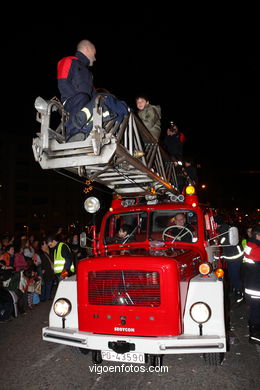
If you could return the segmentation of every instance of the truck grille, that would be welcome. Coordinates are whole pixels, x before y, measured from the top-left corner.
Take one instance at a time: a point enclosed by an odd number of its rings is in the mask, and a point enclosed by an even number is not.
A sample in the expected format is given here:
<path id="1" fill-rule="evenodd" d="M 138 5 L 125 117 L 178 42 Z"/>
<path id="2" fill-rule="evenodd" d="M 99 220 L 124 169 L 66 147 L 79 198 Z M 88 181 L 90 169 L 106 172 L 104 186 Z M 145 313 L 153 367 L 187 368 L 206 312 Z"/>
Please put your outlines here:
<path id="1" fill-rule="evenodd" d="M 155 307 L 160 305 L 161 301 L 160 292 L 160 277 L 159 273 L 155 271 L 139 270 L 104 270 L 100 271 L 90 271 L 88 274 L 88 298 L 89 304 L 98 305 L 117 305 L 150 306 Z"/>

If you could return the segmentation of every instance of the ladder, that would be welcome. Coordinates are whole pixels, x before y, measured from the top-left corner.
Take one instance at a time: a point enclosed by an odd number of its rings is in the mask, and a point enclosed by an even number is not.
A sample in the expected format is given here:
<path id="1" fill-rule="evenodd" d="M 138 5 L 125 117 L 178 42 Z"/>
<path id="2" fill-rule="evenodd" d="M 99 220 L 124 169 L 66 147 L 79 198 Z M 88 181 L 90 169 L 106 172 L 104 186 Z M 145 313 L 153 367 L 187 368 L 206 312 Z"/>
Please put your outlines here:
<path id="1" fill-rule="evenodd" d="M 139 194 L 161 195 L 168 194 L 178 196 L 180 192 L 178 185 L 178 175 L 184 177 L 186 184 L 194 184 L 185 171 L 184 167 L 178 165 L 177 160 L 170 157 L 134 113 L 130 111 L 120 124 L 115 120 L 102 124 L 102 109 L 100 104 L 100 96 L 97 96 L 93 113 L 93 126 L 89 135 L 85 140 L 68 142 L 65 141 L 65 123 L 68 116 L 59 100 L 55 97 L 48 101 L 38 97 L 35 102 L 37 113 L 36 119 L 41 125 L 40 131 L 33 140 L 32 147 L 35 159 L 40 165 L 42 169 L 52 169 L 58 171 L 64 171 L 100 183 L 111 189 L 115 193 L 128 195 Z"/>

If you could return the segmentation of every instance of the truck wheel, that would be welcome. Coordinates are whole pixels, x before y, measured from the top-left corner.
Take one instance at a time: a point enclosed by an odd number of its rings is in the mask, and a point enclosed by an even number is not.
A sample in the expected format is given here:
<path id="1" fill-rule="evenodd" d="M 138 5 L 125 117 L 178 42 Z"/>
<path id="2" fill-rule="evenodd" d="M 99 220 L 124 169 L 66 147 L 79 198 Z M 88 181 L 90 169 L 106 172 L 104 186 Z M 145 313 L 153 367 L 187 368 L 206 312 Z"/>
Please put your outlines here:
<path id="1" fill-rule="evenodd" d="M 149 358 L 149 365 L 153 367 L 161 367 L 162 365 L 163 359 L 163 355 L 150 355 Z"/>
<path id="2" fill-rule="evenodd" d="M 222 364 L 224 357 L 224 353 L 205 353 L 204 352 L 203 357 L 207 365 L 212 366 L 218 366 L 222 365 Z"/>
<path id="3" fill-rule="evenodd" d="M 95 364 L 101 364 L 103 360 L 102 358 L 101 351 L 97 350 L 93 350 L 92 353 L 92 362 Z"/>

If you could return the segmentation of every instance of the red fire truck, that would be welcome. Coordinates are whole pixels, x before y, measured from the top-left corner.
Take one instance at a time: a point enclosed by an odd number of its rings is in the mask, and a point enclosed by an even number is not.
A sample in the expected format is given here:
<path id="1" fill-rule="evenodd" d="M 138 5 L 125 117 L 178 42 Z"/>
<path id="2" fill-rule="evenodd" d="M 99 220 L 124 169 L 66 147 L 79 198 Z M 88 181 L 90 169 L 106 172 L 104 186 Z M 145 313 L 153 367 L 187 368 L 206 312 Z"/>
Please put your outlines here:
<path id="1" fill-rule="evenodd" d="M 46 101 L 38 97 L 36 101 L 37 118 L 41 125 L 41 131 L 33 141 L 33 150 L 36 161 L 45 169 L 65 170 L 71 175 L 77 175 L 90 183 L 99 182 L 113 190 L 114 196 L 111 206 L 103 218 L 99 232 L 93 227 L 92 249 L 94 255 L 79 262 L 76 275 L 64 279 L 59 284 L 49 317 L 49 325 L 43 328 L 43 340 L 72 346 L 84 353 L 91 351 L 93 363 L 98 364 L 105 360 L 156 365 L 161 365 L 163 355 L 195 353 L 203 354 L 207 363 L 215 365 L 221 364 L 227 349 L 224 306 L 223 271 L 219 268 L 218 257 L 219 249 L 213 216 L 215 211 L 199 204 L 195 188 L 180 162 L 171 159 L 132 112 L 122 123 L 102 124 L 102 111 L 97 100 L 93 115 L 93 129 L 86 140 L 65 142 L 63 126 L 51 129 L 52 111 L 59 111 L 62 119 L 66 114 L 57 99 Z M 99 211 L 101 199 L 90 197 L 85 200 L 85 210 L 93 214 Z M 235 245 L 238 239 L 236 228 L 231 228 L 229 232 L 231 243 Z M 86 246 L 86 234 L 81 235 L 81 245 Z M 184 184 L 180 190 L 179 177 Z M 118 236 L 120 229 L 124 231 L 124 235 Z"/>

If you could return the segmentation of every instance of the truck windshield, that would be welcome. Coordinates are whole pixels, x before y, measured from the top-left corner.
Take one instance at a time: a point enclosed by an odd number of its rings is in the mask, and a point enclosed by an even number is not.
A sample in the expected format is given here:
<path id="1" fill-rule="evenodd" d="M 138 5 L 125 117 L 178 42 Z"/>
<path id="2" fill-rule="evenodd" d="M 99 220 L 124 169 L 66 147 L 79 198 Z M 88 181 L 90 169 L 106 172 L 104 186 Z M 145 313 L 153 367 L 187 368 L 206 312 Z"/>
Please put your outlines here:
<path id="1" fill-rule="evenodd" d="M 155 241 L 180 242 L 195 242 L 198 240 L 197 225 L 197 214 L 192 210 L 164 210 L 152 211 L 148 223 L 148 212 L 138 212 L 114 214 L 107 219 L 104 237 L 104 242 L 106 245 L 113 244 L 123 244 L 129 242 L 141 242 L 146 240 Z"/>
<path id="2" fill-rule="evenodd" d="M 150 239 L 154 240 L 158 240 L 174 242 L 195 242 L 198 240 L 197 231 L 197 214 L 192 210 L 157 210 L 151 214 L 151 218 Z"/>
<path id="3" fill-rule="evenodd" d="M 105 244 L 120 244 L 128 242 L 141 242 L 146 240 L 147 234 L 147 212 L 134 212 L 132 213 L 124 213 L 111 215 L 108 219 L 106 224 L 105 231 L 105 235 L 104 240 Z"/>

